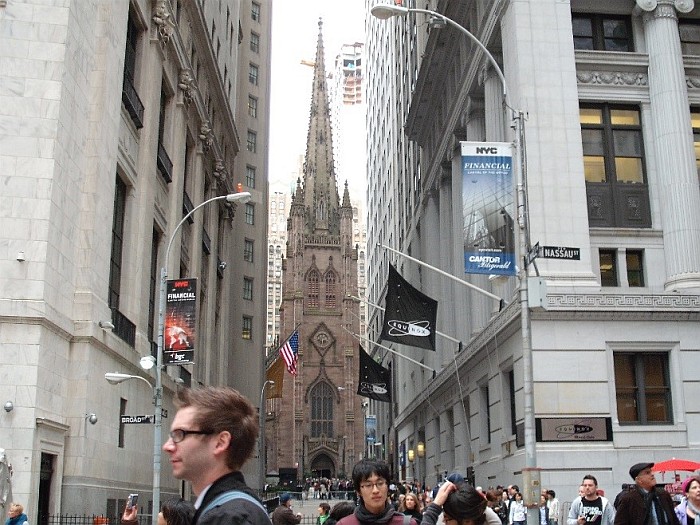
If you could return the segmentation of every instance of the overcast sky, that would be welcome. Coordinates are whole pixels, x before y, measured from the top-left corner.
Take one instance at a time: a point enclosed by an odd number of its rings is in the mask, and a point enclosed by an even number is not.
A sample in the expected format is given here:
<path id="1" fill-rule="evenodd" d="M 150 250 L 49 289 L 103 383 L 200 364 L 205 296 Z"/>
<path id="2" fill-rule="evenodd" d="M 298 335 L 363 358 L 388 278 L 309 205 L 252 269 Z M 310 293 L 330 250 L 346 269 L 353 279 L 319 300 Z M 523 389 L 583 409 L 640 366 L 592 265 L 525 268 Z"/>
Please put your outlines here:
<path id="1" fill-rule="evenodd" d="M 323 19 L 323 37 L 327 68 L 332 68 L 332 63 L 342 44 L 358 42 L 364 42 L 364 0 L 356 0 L 340 3 L 330 0 L 275 0 L 273 4 L 272 25 L 272 59 L 269 176 L 272 192 L 278 182 L 287 188 L 295 173 L 298 156 L 305 153 L 309 117 L 312 68 L 301 64 L 301 60 L 313 61 L 315 57 L 319 18 Z M 342 193 L 342 181 L 338 181 Z"/>

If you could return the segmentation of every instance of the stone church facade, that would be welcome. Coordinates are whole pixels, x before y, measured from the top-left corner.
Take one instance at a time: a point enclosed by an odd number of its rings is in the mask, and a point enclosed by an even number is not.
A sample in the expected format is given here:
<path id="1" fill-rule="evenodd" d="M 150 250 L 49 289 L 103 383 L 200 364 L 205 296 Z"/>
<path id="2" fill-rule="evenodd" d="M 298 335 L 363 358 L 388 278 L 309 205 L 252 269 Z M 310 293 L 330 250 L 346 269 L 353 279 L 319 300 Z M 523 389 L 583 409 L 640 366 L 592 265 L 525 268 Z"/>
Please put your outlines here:
<path id="1" fill-rule="evenodd" d="M 282 479 L 316 477 L 349 477 L 353 463 L 362 458 L 364 439 L 364 424 L 361 399 L 357 394 L 360 311 L 358 298 L 358 251 L 352 236 L 353 213 L 347 185 L 340 199 L 334 164 L 327 78 L 324 62 L 322 27 L 320 20 L 303 178 L 298 180 L 290 208 L 286 257 L 283 262 L 283 296 L 280 311 L 281 322 L 280 335 L 281 343 L 297 328 L 299 334 L 298 373 L 294 377 L 285 371 L 282 398 L 272 403 L 272 412 L 267 415 L 268 472 L 278 471 Z"/>

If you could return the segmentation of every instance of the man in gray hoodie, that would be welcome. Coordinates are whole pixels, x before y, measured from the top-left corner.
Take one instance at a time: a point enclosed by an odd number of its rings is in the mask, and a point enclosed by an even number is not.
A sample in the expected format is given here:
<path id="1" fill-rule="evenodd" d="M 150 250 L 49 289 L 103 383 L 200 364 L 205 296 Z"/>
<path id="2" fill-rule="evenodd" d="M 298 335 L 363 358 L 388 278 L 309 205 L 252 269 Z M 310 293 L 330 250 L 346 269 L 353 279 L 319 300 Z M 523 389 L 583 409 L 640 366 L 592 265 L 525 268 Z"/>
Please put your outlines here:
<path id="1" fill-rule="evenodd" d="M 583 477 L 582 485 L 583 495 L 578 497 L 572 502 L 568 516 L 567 525 L 583 525 L 589 523 L 593 523 L 597 525 L 614 525 L 615 511 L 611 503 L 605 497 L 598 495 L 597 490 L 598 486 L 596 478 L 590 474 Z"/>

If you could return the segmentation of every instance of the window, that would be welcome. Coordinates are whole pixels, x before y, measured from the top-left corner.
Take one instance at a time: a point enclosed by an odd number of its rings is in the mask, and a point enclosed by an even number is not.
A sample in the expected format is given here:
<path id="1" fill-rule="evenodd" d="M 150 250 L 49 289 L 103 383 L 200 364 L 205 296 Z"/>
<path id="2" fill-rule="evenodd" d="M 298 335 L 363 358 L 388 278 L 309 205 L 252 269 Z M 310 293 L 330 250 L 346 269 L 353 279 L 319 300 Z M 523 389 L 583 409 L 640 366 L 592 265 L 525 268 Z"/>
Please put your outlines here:
<path id="1" fill-rule="evenodd" d="M 124 230 L 127 190 L 126 184 L 117 175 L 115 190 L 113 219 L 112 232 L 112 241 L 110 263 L 110 269 L 108 299 L 108 304 L 111 309 L 119 309 L 122 268 L 122 252 L 124 244 Z"/>
<path id="2" fill-rule="evenodd" d="M 252 20 L 259 22 L 260 22 L 261 18 L 261 8 L 260 4 L 256 2 L 252 2 L 251 12 L 251 16 Z"/>
<path id="3" fill-rule="evenodd" d="M 480 411 L 482 444 L 491 443 L 490 406 L 490 402 L 488 385 L 487 384 L 480 387 Z"/>
<path id="4" fill-rule="evenodd" d="M 333 430 L 333 392 L 331 386 L 325 382 L 321 382 L 311 389 L 311 438 L 317 438 L 323 435 L 326 437 L 334 437 Z"/>
<path id="5" fill-rule="evenodd" d="M 584 171 L 587 188 L 589 226 L 618 227 L 651 227 L 651 219 L 649 205 L 648 190 L 645 179 L 643 141 L 640 110 L 636 107 L 624 106 L 604 105 L 581 105 L 580 110 L 580 117 L 584 159 Z"/>
<path id="6" fill-rule="evenodd" d="M 156 299 L 159 281 L 158 260 L 158 249 L 160 242 L 160 233 L 154 227 L 152 235 L 151 260 L 150 268 L 149 283 L 148 321 L 147 334 L 152 345 L 152 356 L 154 353 L 154 346 L 156 345 L 157 335 L 155 326 L 156 306 Z M 154 357 L 158 356 L 155 353 Z"/>
<path id="7" fill-rule="evenodd" d="M 639 424 L 672 423 L 671 398 L 669 376 L 668 353 L 636 352 L 614 352 L 615 381 L 617 413 L 620 424 Z"/>
<path id="8" fill-rule="evenodd" d="M 681 19 L 679 22 L 679 31 L 682 53 L 684 55 L 700 55 L 700 21 L 696 20 L 685 20 Z"/>
<path id="9" fill-rule="evenodd" d="M 318 272 L 315 270 L 309 274 L 308 279 L 308 293 L 307 306 L 310 308 L 319 308 L 319 285 L 320 277 Z"/>
<path id="10" fill-rule="evenodd" d="M 258 100 L 258 99 L 254 97 L 249 95 L 248 100 L 248 112 L 249 116 L 253 118 L 257 118 Z"/>
<path id="11" fill-rule="evenodd" d="M 248 277 L 244 277 L 243 282 L 243 299 L 248 300 L 253 300 L 253 279 Z"/>
<path id="12" fill-rule="evenodd" d="M 253 321 L 252 317 L 243 316 L 242 321 L 242 339 L 248 340 L 252 340 L 252 327 Z"/>
<path id="13" fill-rule="evenodd" d="M 248 262 L 254 262 L 254 241 L 249 239 L 244 239 L 244 260 Z"/>
<path id="14" fill-rule="evenodd" d="M 606 287 L 614 287 L 619 286 L 618 280 L 617 263 L 617 254 L 616 250 L 607 250 L 601 249 L 599 252 L 601 286 Z"/>
<path id="15" fill-rule="evenodd" d="M 258 79 L 259 69 L 256 65 L 250 63 L 249 68 L 249 82 L 257 87 L 258 83 Z"/>
<path id="16" fill-rule="evenodd" d="M 578 50 L 594 50 L 628 52 L 634 52 L 632 36 L 631 21 L 630 17 L 618 17 L 607 15 L 574 13 L 572 17 L 574 48 Z"/>
<path id="17" fill-rule="evenodd" d="M 326 292 L 325 297 L 325 308 L 336 308 L 336 278 L 335 274 L 331 271 L 326 274 L 325 279 Z"/>
<path id="18" fill-rule="evenodd" d="M 246 186 L 252 189 L 256 188 L 255 187 L 256 179 L 256 167 L 248 165 L 246 167 L 245 182 Z"/>
<path id="19" fill-rule="evenodd" d="M 136 24 L 134 15 L 130 9 L 129 12 L 127 26 L 123 83 L 122 90 L 122 101 L 132 120 L 136 128 L 140 130 L 143 126 L 144 108 L 142 103 L 135 87 L 139 41 L 141 33 L 141 29 Z"/>
<path id="20" fill-rule="evenodd" d="M 249 203 L 245 203 L 245 220 L 246 224 L 252 225 L 255 223 L 254 218 L 254 204 Z"/>
<path id="21" fill-rule="evenodd" d="M 248 130 L 247 135 L 247 149 L 249 152 L 256 153 L 257 147 L 257 133 L 251 130 Z"/>
<path id="22" fill-rule="evenodd" d="M 630 287 L 645 287 L 644 281 L 643 250 L 628 250 L 626 252 L 626 266 L 628 283 Z"/>
<path id="23" fill-rule="evenodd" d="M 260 41 L 260 37 L 257 33 L 251 32 L 250 46 L 250 50 L 255 53 L 259 53 Z"/>

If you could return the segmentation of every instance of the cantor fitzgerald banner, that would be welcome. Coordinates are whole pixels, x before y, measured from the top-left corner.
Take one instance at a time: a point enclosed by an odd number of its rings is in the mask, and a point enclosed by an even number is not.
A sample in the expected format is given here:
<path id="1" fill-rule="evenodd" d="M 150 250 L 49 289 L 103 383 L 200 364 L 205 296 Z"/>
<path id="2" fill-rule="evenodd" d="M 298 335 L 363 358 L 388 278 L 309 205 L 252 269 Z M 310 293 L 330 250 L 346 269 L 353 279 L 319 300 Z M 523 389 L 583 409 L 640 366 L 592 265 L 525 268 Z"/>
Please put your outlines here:
<path id="1" fill-rule="evenodd" d="M 185 364 L 194 363 L 194 355 L 196 331 L 196 299 L 197 279 L 184 279 L 168 280 L 166 286 L 166 304 L 164 326 L 164 364 Z"/>
<path id="2" fill-rule="evenodd" d="M 513 173 L 513 152 L 511 143 L 495 142 L 461 142 L 461 152 L 463 183 L 462 191 L 463 205 L 463 228 L 465 273 L 508 275 L 516 275 L 515 264 L 514 219 L 515 213 Z"/>

